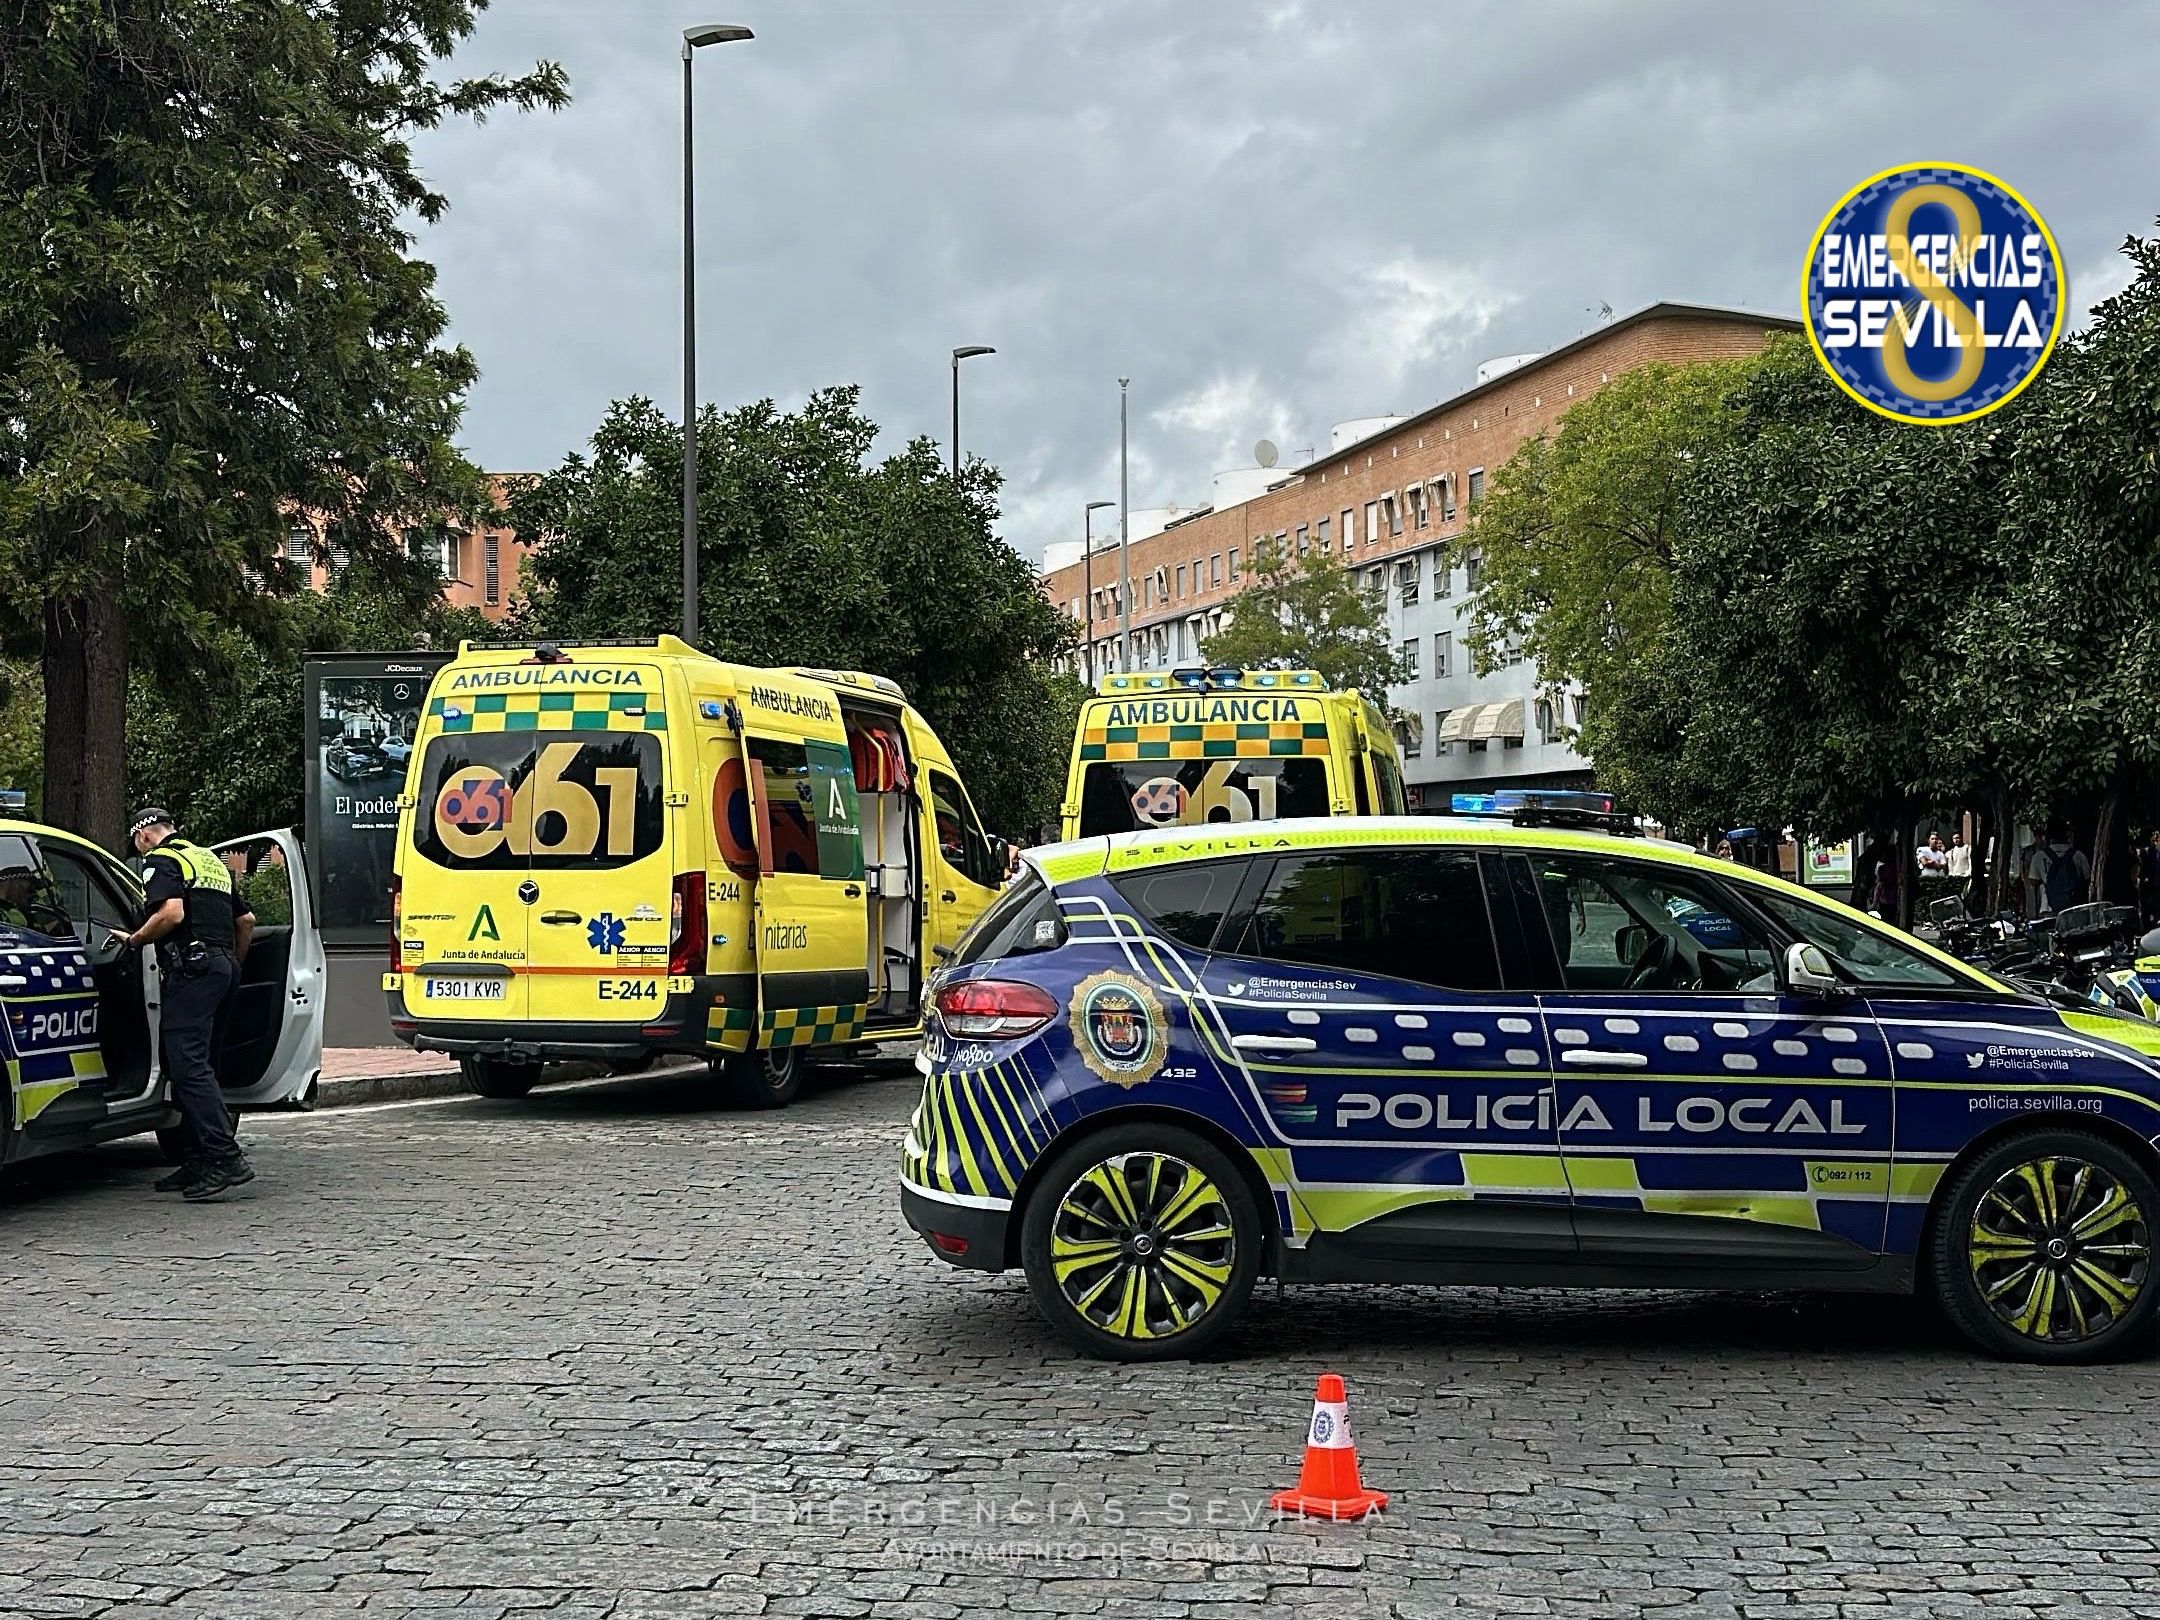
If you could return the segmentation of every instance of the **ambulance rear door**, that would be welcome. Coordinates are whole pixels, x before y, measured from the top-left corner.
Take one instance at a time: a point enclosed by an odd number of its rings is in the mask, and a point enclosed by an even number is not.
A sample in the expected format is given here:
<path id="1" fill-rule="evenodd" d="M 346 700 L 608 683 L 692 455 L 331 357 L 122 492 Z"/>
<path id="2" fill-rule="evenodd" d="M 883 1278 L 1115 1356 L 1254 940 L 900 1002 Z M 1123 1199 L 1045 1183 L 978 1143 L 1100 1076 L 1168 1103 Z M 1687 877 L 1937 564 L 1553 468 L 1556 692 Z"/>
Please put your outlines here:
<path id="1" fill-rule="evenodd" d="M 868 1005 L 868 911 L 859 806 L 848 743 L 838 703 L 830 687 L 791 674 L 761 670 L 748 678 L 735 704 L 757 851 L 753 914 L 759 1003 L 758 1047 L 818 1046 L 860 1037 Z"/>

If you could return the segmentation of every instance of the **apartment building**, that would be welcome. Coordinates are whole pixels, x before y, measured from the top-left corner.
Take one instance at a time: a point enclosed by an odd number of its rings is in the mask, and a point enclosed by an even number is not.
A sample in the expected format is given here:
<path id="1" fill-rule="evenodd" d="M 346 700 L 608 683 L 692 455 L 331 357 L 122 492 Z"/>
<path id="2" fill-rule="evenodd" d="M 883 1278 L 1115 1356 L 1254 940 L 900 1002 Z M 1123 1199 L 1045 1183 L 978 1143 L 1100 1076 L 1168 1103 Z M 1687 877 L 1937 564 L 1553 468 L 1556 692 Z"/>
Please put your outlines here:
<path id="1" fill-rule="evenodd" d="M 448 533 L 439 540 L 415 536 L 409 544 L 426 545 L 443 583 L 444 600 L 451 605 L 475 609 L 490 621 L 502 621 L 516 597 L 526 551 L 508 526 L 483 519 L 477 526 L 455 518 Z M 310 588 L 321 592 L 347 561 L 345 547 L 324 544 L 319 522 L 297 513 L 288 528 L 285 555 L 290 562 L 307 567 Z M 523 474 L 489 474 L 489 491 L 498 512 L 507 505 L 509 489 Z"/>
<path id="2" fill-rule="evenodd" d="M 1554 426 L 1569 407 L 1621 373 L 1652 361 L 1679 364 L 1751 355 L 1776 331 L 1798 329 L 1798 321 L 1722 307 L 1662 302 L 1609 321 L 1553 350 L 1487 362 L 1474 386 L 1414 415 L 1365 418 L 1336 426 L 1327 452 L 1292 470 L 1236 469 L 1217 475 L 1212 503 L 1193 509 L 1153 509 L 1128 542 L 1133 666 L 1144 669 L 1193 662 L 1233 608 L 1255 547 L 1270 540 L 1300 555 L 1315 549 L 1338 555 L 1386 600 L 1389 631 L 1417 674 L 1387 697 L 1399 714 L 1406 781 L 1418 789 L 1587 784 L 1591 766 L 1568 742 L 1581 717 L 1580 695 L 1546 689 L 1532 663 L 1517 656 L 1483 677 L 1471 671 L 1464 609 L 1478 588 L 1480 557 L 1457 546 L 1492 477 L 1522 443 Z M 1085 559 L 1078 543 L 1051 547 L 1042 584 L 1049 597 L 1092 634 L 1094 671 L 1116 671 L 1120 649 L 1119 542 L 1113 532 Z"/>

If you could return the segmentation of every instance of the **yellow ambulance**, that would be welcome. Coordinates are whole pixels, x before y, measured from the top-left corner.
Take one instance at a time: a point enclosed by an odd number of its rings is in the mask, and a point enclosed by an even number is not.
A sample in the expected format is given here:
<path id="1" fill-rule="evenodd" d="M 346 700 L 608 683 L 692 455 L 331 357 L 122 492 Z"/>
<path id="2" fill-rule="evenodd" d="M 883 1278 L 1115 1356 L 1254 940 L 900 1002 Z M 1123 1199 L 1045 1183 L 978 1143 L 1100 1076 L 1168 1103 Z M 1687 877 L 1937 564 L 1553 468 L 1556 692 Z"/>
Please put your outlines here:
<path id="1" fill-rule="evenodd" d="M 632 1064 L 655 1052 L 709 1053 L 726 1087 L 746 1104 L 780 1107 L 798 1092 L 806 1053 L 918 1033 L 923 981 L 1000 889 L 1006 846 L 984 834 L 948 752 L 891 680 L 859 673 L 733 666 L 665 635 L 654 641 L 466 644 L 432 681 L 400 801 L 392 957 L 384 982 L 393 1030 L 407 1044 L 458 1056 L 470 1089 L 489 1097 L 522 1096 L 547 1060 L 582 1058 Z"/>
<path id="2" fill-rule="evenodd" d="M 1405 813 L 1399 753 L 1385 715 L 1356 691 L 1336 691 L 1312 670 L 1187 669 L 1107 676 L 1081 707 L 1061 817 L 1065 839 L 1169 826 L 1330 816 Z"/>

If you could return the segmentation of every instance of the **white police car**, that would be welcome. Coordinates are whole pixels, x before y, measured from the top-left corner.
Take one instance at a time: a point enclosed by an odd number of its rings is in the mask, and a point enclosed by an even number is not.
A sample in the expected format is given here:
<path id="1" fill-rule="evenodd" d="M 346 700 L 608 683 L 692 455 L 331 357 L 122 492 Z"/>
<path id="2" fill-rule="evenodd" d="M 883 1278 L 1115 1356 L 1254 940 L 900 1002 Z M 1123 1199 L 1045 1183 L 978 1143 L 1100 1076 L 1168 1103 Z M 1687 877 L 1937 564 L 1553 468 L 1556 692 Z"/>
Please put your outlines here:
<path id="1" fill-rule="evenodd" d="M 178 1124 L 155 1041 L 161 988 L 154 949 L 120 947 L 107 931 L 133 929 L 143 917 L 143 886 L 137 872 L 78 835 L 37 823 L 0 819 L 0 1059 L 5 1063 L 6 1103 L 0 1110 L 0 1165 Z M 296 839 L 281 830 L 216 845 L 257 912 L 255 935 L 221 1026 L 218 1072 L 228 1100 L 238 1107 L 309 1099 L 320 1077 L 325 963 Z"/>

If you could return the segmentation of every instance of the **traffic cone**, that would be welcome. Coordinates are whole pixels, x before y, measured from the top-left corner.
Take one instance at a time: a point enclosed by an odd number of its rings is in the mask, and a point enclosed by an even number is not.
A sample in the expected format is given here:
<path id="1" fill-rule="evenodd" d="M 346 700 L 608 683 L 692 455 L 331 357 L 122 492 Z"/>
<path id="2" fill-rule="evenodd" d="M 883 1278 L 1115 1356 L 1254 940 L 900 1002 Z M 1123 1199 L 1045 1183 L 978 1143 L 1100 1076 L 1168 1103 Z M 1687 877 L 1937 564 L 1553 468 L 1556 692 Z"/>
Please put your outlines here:
<path id="1" fill-rule="evenodd" d="M 1350 1429 L 1345 1386 L 1339 1375 L 1327 1372 L 1319 1377 L 1310 1429 L 1297 1488 L 1273 1494 L 1270 1500 L 1274 1510 L 1337 1520 L 1357 1520 L 1386 1506 L 1387 1494 L 1362 1487 L 1355 1448 Z"/>

